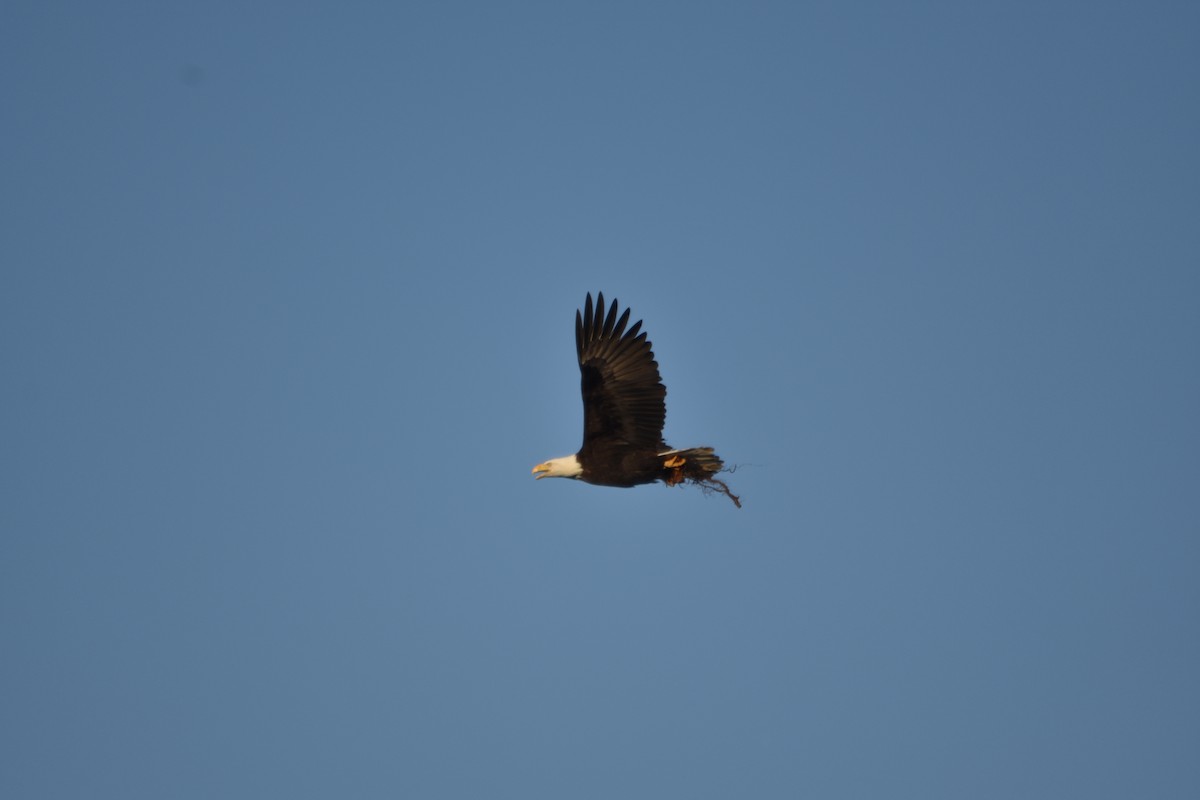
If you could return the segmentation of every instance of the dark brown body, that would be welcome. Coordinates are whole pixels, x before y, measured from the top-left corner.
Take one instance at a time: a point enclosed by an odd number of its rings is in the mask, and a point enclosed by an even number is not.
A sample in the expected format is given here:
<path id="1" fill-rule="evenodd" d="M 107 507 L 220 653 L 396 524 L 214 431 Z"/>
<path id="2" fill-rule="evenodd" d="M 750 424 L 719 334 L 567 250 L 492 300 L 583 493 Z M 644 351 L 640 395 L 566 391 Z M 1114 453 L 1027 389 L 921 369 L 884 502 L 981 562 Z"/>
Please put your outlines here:
<path id="1" fill-rule="evenodd" d="M 687 479 L 703 480 L 712 476 L 723 468 L 723 463 L 709 447 L 670 452 L 662 456 L 659 451 L 606 450 L 600 449 L 591 453 L 581 450 L 577 456 L 583 469 L 580 479 L 591 484 L 620 487 L 628 487 L 662 481 L 672 486 Z"/>

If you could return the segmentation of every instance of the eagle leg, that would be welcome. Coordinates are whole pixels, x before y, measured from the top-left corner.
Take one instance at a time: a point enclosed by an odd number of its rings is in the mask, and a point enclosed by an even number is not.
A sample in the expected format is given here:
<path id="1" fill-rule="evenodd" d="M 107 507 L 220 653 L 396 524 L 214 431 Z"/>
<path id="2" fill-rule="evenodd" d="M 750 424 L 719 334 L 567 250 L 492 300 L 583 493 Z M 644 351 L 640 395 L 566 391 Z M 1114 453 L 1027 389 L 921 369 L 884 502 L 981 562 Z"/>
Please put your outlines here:
<path id="1" fill-rule="evenodd" d="M 686 459 L 678 455 L 674 455 L 663 462 L 663 466 L 671 471 L 664 481 L 669 486 L 674 486 L 684 481 L 683 466 L 686 462 Z"/>

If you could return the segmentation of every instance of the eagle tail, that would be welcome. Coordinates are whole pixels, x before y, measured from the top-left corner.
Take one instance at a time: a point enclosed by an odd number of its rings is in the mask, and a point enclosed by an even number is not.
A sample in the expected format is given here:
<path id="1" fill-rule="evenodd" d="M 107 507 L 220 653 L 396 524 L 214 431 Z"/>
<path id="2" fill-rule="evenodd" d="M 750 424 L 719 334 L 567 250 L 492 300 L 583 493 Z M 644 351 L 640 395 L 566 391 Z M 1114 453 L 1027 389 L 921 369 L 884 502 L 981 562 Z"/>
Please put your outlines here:
<path id="1" fill-rule="evenodd" d="M 680 480 L 689 478 L 701 480 L 719 472 L 724 468 L 723 462 L 715 453 L 712 447 L 698 447 L 685 449 L 670 450 L 659 454 L 663 459 L 664 466 L 678 471 Z"/>

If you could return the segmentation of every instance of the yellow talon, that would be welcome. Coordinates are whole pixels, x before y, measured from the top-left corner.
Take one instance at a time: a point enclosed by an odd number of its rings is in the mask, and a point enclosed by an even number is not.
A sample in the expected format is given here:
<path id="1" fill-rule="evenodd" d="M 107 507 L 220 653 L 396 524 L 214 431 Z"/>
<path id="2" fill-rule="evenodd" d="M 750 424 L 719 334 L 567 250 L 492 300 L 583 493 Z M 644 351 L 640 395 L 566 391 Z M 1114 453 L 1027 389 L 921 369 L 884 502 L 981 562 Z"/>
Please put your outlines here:
<path id="1" fill-rule="evenodd" d="M 668 468 L 675 468 L 683 466 L 686 460 L 679 456 L 673 456 L 664 462 L 664 466 Z"/>

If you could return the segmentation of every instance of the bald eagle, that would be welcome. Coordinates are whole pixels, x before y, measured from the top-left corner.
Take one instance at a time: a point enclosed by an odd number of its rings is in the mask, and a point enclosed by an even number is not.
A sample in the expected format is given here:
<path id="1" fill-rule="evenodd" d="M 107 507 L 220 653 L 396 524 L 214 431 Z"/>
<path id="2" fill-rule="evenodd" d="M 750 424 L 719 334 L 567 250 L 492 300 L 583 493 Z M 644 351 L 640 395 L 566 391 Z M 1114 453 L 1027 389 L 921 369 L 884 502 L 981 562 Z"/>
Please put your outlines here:
<path id="1" fill-rule="evenodd" d="M 574 478 L 598 485 L 628 487 L 662 481 L 670 487 L 688 481 L 725 494 L 740 508 L 740 501 L 716 475 L 725 467 L 711 447 L 673 449 L 663 441 L 666 392 L 647 336 L 640 320 L 626 330 L 630 314 L 628 307 L 619 316 L 616 298 L 606 312 L 603 294 L 598 294 L 595 308 L 589 292 L 582 313 L 576 310 L 575 333 L 584 411 L 583 443 L 577 454 L 551 459 L 532 468 L 538 479 L 546 477 Z"/>

